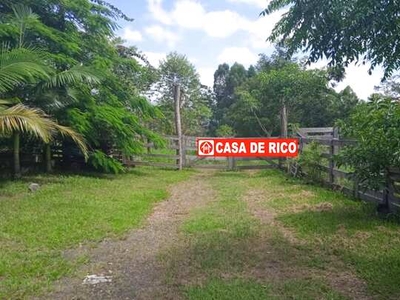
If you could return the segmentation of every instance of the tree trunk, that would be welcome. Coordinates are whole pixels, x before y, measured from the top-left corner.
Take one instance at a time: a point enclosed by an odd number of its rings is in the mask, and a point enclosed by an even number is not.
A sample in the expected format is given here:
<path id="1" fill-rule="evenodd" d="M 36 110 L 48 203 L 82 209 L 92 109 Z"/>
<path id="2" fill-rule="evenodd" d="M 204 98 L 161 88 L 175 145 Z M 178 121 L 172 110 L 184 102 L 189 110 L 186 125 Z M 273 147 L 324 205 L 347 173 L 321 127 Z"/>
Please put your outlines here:
<path id="1" fill-rule="evenodd" d="M 21 178 L 21 174 L 20 157 L 20 134 L 18 133 L 14 133 L 13 138 L 13 148 L 14 166 L 14 178 L 17 179 Z"/>
<path id="2" fill-rule="evenodd" d="M 44 148 L 45 154 L 45 162 L 46 172 L 48 173 L 52 172 L 51 157 L 51 148 L 50 143 L 46 143 L 48 144 L 45 144 L 45 150 Z"/>

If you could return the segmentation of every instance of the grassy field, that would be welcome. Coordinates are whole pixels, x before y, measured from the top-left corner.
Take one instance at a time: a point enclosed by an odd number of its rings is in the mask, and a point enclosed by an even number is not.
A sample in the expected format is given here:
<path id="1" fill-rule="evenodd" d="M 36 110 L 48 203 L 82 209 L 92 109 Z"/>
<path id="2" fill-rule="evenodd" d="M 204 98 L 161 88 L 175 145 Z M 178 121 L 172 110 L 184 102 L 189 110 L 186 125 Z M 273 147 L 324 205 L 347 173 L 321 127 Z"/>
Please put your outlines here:
<path id="1" fill-rule="evenodd" d="M 372 205 L 353 200 L 338 193 L 288 178 L 279 171 L 268 170 L 260 172 L 219 172 L 202 174 L 201 179 L 211 190 L 212 197 L 186 215 L 179 227 L 179 239 L 158 254 L 166 288 L 177 289 L 180 297 L 191 299 L 358 299 L 372 296 L 376 299 L 400 299 L 400 254 L 400 225 L 394 220 L 388 220 L 377 216 Z M 27 178 L 23 181 L 0 183 L 0 299 L 20 298 L 38 293 L 60 277 L 73 274 L 78 266 L 87 261 L 87 257 L 66 257 L 65 250 L 77 248 L 80 244 L 95 245 L 105 237 L 123 237 L 128 230 L 139 226 L 156 202 L 166 198 L 168 186 L 187 178 L 193 173 L 141 168 L 127 174 L 116 176 L 41 176 Z M 35 193 L 26 192 L 29 181 L 41 183 L 41 189 Z"/>
<path id="2" fill-rule="evenodd" d="M 218 197 L 207 206 L 194 212 L 181 228 L 186 245 L 177 247 L 160 258 L 169 268 L 166 281 L 170 284 L 177 284 L 188 299 L 337 299 L 360 298 L 366 295 L 371 295 L 379 299 L 398 299 L 400 295 L 398 280 L 400 276 L 400 228 L 398 223 L 377 218 L 373 206 L 350 199 L 338 193 L 289 179 L 277 171 L 266 171 L 259 173 L 221 172 L 210 179 L 210 184 L 217 191 Z"/>
<path id="3" fill-rule="evenodd" d="M 256 186 L 260 188 L 259 184 L 266 188 L 265 182 L 270 177 L 258 176 L 251 176 L 247 173 L 235 172 L 222 172 L 211 179 L 211 184 L 218 193 L 218 197 L 207 206 L 194 212 L 181 228 L 187 244 L 186 247 L 178 247 L 161 258 L 169 267 L 167 282 L 181 285 L 184 293 L 188 299 L 346 299 L 339 292 L 334 291 L 323 278 L 310 276 L 306 277 L 289 275 L 290 271 L 300 272 L 300 268 L 306 268 L 315 257 L 297 258 L 301 253 L 287 242 L 281 233 L 271 225 L 261 223 L 259 219 L 252 215 L 245 200 L 246 195 L 251 187 Z M 278 270 L 267 270 L 271 262 Z M 187 268 L 183 277 L 181 273 L 183 265 Z M 279 272 L 283 273 L 275 277 Z"/>
<path id="4" fill-rule="evenodd" d="M 141 168 L 126 174 L 115 176 L 42 176 L 28 177 L 19 182 L 0 182 L 0 299 L 22 298 L 26 295 L 39 292 L 53 281 L 74 271 L 78 265 L 85 262 L 86 257 L 79 257 L 71 261 L 62 254 L 64 250 L 77 247 L 82 243 L 95 243 L 106 237 L 121 237 L 130 229 L 137 227 L 150 212 L 154 204 L 168 196 L 167 187 L 172 184 L 186 179 L 190 173 Z M 34 193 L 28 192 L 29 182 L 38 182 L 41 186 L 40 190 Z"/>
<path id="5" fill-rule="evenodd" d="M 297 236 L 306 241 L 310 247 L 319 251 L 324 255 L 333 255 L 338 257 L 346 264 L 352 266 L 360 278 L 365 280 L 371 293 L 378 295 L 383 299 L 388 298 L 398 299 L 400 295 L 400 286 L 398 282 L 400 275 L 400 256 L 398 250 L 400 246 L 400 226 L 397 221 L 384 219 L 378 217 L 372 205 L 356 201 L 352 201 L 345 197 L 327 190 L 312 186 L 306 187 L 307 197 L 298 197 L 298 188 L 304 188 L 297 182 L 288 181 L 282 175 L 268 176 L 270 185 L 276 186 L 275 192 L 278 196 L 264 204 L 278 212 L 278 220 L 287 227 L 295 230 Z M 323 209 L 326 203 L 331 204 Z M 283 191 L 285 196 L 280 196 Z"/>

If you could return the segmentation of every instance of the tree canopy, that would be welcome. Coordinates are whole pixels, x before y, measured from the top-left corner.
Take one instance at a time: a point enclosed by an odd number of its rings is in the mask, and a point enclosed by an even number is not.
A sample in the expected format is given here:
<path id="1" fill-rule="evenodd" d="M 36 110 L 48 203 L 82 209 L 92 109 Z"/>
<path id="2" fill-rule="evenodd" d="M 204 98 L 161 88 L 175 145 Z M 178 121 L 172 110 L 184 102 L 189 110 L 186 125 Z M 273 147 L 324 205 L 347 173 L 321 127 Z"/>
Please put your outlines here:
<path id="1" fill-rule="evenodd" d="M 179 83 L 181 90 L 180 104 L 181 108 L 182 128 L 184 134 L 189 135 L 200 135 L 204 133 L 209 121 L 211 112 L 209 106 L 212 97 L 207 88 L 201 85 L 200 77 L 194 65 L 190 62 L 186 56 L 176 52 L 168 53 L 166 58 L 160 62 L 158 70 L 158 81 L 154 84 L 153 88 L 156 92 L 154 93 L 153 97 L 158 107 L 165 115 L 165 119 L 157 122 L 159 131 L 169 134 L 175 133 L 174 120 L 174 84 Z"/>
<path id="2" fill-rule="evenodd" d="M 270 56 L 261 55 L 255 67 L 251 66 L 246 70 L 243 66 L 236 63 L 231 67 L 226 64 L 219 65 L 215 73 L 214 91 L 216 96 L 216 105 L 213 109 L 213 122 L 210 127 L 210 132 L 219 134 L 223 132 L 234 133 L 239 136 L 263 136 L 278 135 L 280 131 L 280 112 L 282 105 L 286 105 L 288 110 L 289 122 L 304 127 L 322 127 L 333 126 L 337 119 L 347 119 L 354 107 L 358 104 L 359 99 L 349 86 L 339 93 L 330 87 L 330 77 L 328 71 L 313 69 L 307 69 L 296 61 L 286 59 L 286 52 L 278 48 L 276 52 Z"/>
<path id="3" fill-rule="evenodd" d="M 17 83 L 5 82 L 7 77 L 2 76 L 2 81 L 19 89 L 0 91 L 2 98 L 19 98 L 23 104 L 42 109 L 62 125 L 67 125 L 72 127 L 85 137 L 89 144 L 90 154 L 90 162 L 95 166 L 105 170 L 122 171 L 122 165 L 112 158 L 112 150 L 117 149 L 127 156 L 142 151 L 142 143 L 146 138 L 161 143 L 160 138 L 146 127 L 150 119 L 160 117 L 160 113 L 142 94 L 154 80 L 152 69 L 149 65 L 139 63 L 140 55 L 135 47 L 123 47 L 120 40 L 115 37 L 114 32 L 118 27 L 116 21 L 121 18 L 127 21 L 132 21 L 119 10 L 106 2 L 100 0 L 56 1 L 43 0 L 37 1 L 22 0 L 16 5 L 11 1 L 1 1 L 0 6 L 0 38 L 10 48 L 20 48 L 19 52 L 28 51 L 35 52 L 31 59 L 37 63 L 42 62 L 47 75 L 33 80 L 31 75 L 20 79 Z M 27 73 L 35 71 L 29 69 L 29 62 L 23 72 Z M 69 147 L 64 147 L 65 152 Z"/>
<path id="4" fill-rule="evenodd" d="M 382 65 L 384 69 L 384 78 L 387 78 L 400 67 L 400 29 L 398 25 L 398 20 L 400 12 L 400 5 L 395 1 L 370 0 L 372 1 L 357 0 L 343 1 L 339 0 L 325 1 L 312 0 L 308 1 L 290 0 L 272 0 L 267 7 L 261 14 L 267 15 L 284 8 L 288 10 L 276 25 L 269 39 L 287 47 L 289 56 L 302 49 L 309 54 L 308 62 L 314 62 L 327 57 L 330 66 L 334 66 L 343 73 L 345 68 L 352 62 L 371 63 L 371 72 L 377 65 Z"/>

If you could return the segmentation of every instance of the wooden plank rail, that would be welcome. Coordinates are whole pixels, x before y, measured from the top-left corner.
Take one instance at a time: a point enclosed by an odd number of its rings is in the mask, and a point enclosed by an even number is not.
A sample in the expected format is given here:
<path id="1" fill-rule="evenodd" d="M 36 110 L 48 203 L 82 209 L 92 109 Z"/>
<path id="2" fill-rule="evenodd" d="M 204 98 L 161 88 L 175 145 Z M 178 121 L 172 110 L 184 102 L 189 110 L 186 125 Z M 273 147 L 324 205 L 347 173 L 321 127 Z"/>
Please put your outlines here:
<path id="1" fill-rule="evenodd" d="M 197 151 L 197 137 L 187 136 L 182 136 L 182 146 L 183 150 L 182 163 L 184 167 L 214 169 L 225 169 L 229 170 L 240 169 L 263 169 L 274 168 L 277 166 L 276 159 L 272 158 L 259 157 L 253 158 L 234 158 L 220 157 L 200 158 L 192 153 Z M 166 141 L 166 145 L 162 150 L 163 153 L 156 153 L 162 149 L 157 149 L 154 143 L 148 141 L 144 144 L 144 148 L 146 148 L 147 153 L 131 156 L 133 157 L 123 157 L 119 155 L 119 159 L 127 166 L 146 166 L 175 167 L 179 164 L 180 156 L 179 154 L 178 137 L 168 135 L 163 137 Z M 253 161 L 260 162 L 260 164 L 250 165 L 239 165 L 236 163 L 242 161 Z M 173 153 L 169 154 L 164 153 L 164 151 Z M 207 139 L 207 137 L 202 137 L 203 139 Z M 270 137 L 274 139 L 278 137 Z M 171 162 L 175 160 L 175 164 Z"/>
<path id="2" fill-rule="evenodd" d="M 363 190 L 356 179 L 351 172 L 338 169 L 334 158 L 340 151 L 342 147 L 355 145 L 358 141 L 351 139 L 340 139 L 338 133 L 337 129 L 329 127 L 327 128 L 300 128 L 298 131 L 300 153 L 305 147 L 305 145 L 315 142 L 324 146 L 326 150 L 321 155 L 325 160 L 324 165 L 320 165 L 322 171 L 326 173 L 326 184 L 340 190 L 346 194 L 366 201 L 383 202 L 387 193 L 392 206 L 400 208 L 400 170 L 391 170 L 390 175 L 391 183 L 386 194 L 382 191 Z M 197 137 L 183 136 L 182 141 L 183 154 L 182 159 L 183 166 L 191 168 L 226 170 L 255 170 L 277 168 L 283 168 L 283 164 L 279 165 L 279 161 L 275 158 L 260 157 L 252 158 L 237 158 L 217 157 L 201 158 L 194 154 L 196 150 Z M 178 150 L 178 143 L 179 139 L 175 136 L 165 136 L 167 146 L 161 151 L 155 147 L 154 143 L 148 142 L 144 146 L 147 150 L 146 154 L 138 155 L 139 160 L 135 160 L 135 157 L 123 160 L 126 166 L 149 166 L 165 168 L 178 169 L 180 157 Z M 254 160 L 257 164 L 251 164 Z M 170 151 L 172 154 L 164 153 Z"/>
<path id="3" fill-rule="evenodd" d="M 384 203 L 385 199 L 385 194 L 388 194 L 389 207 L 395 211 L 400 211 L 400 169 L 389 169 L 389 186 L 385 189 L 389 192 L 380 191 L 366 190 L 361 188 L 357 179 L 353 175 L 352 173 L 337 169 L 335 163 L 334 156 L 339 153 L 341 148 L 347 146 L 352 146 L 357 144 L 357 140 L 349 139 L 340 139 L 337 134 L 337 130 L 330 128 L 301 128 L 297 131 L 300 138 L 300 149 L 304 149 L 304 145 L 314 142 L 327 147 L 329 151 L 321 154 L 321 157 L 328 159 L 328 165 L 319 165 L 322 171 L 326 172 L 328 175 L 328 179 L 326 183 L 331 186 L 339 189 L 346 194 L 362 200 L 378 203 Z M 337 179 L 345 179 L 352 183 L 352 187 L 349 187 L 337 182 Z M 327 133 L 332 132 L 332 136 L 329 139 L 328 137 L 317 135 L 323 133 Z"/>
<path id="4" fill-rule="evenodd" d="M 179 155 L 175 155 L 163 154 L 156 154 L 150 153 L 148 154 L 143 154 L 143 157 L 149 157 L 162 158 L 175 159 L 179 159 Z"/>

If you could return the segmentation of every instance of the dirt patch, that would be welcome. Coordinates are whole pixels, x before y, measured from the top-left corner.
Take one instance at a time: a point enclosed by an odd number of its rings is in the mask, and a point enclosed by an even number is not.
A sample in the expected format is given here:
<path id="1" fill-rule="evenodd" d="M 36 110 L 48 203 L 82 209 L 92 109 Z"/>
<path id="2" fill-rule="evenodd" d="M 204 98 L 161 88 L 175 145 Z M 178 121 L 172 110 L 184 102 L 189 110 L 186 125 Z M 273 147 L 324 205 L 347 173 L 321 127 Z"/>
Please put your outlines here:
<path id="1" fill-rule="evenodd" d="M 296 205 L 292 207 L 291 208 L 291 212 L 296 213 L 305 212 L 303 211 L 322 212 L 329 212 L 333 210 L 333 206 L 331 203 L 327 202 L 323 202 L 315 205 L 306 204 Z"/>
<path id="2" fill-rule="evenodd" d="M 331 287 L 350 299 L 373 299 L 367 292 L 366 283 L 359 279 L 354 274 L 344 263 L 334 256 L 327 257 L 329 262 L 328 266 L 325 270 L 311 268 L 303 266 L 299 266 L 297 262 L 303 254 L 299 249 L 302 245 L 306 245 L 306 242 L 298 239 L 292 231 L 284 227 L 280 222 L 276 220 L 277 213 L 272 209 L 267 207 L 264 203 L 270 200 L 266 191 L 253 189 L 248 191 L 244 198 L 252 215 L 259 219 L 262 225 L 267 225 L 266 232 L 263 236 L 262 249 L 252 248 L 257 251 L 262 250 L 264 254 L 260 267 L 253 270 L 251 276 L 262 279 L 267 278 L 273 282 L 279 282 L 283 280 L 298 278 L 309 278 L 322 279 L 328 283 Z M 280 249 L 282 246 L 273 245 L 272 236 L 268 231 L 276 229 L 280 231 L 285 239 L 284 251 Z M 329 203 L 322 203 L 320 204 L 306 208 L 315 211 L 330 211 L 333 205 Z M 282 257 L 281 252 L 288 252 Z"/>
<path id="3" fill-rule="evenodd" d="M 169 199 L 157 205 L 154 210 L 141 229 L 134 230 L 128 234 L 124 240 L 105 240 L 96 247 L 81 247 L 72 251 L 68 251 L 66 255 L 71 257 L 85 255 L 89 257 L 89 263 L 80 269 L 75 277 L 62 279 L 56 284 L 53 292 L 38 299 L 154 299 L 158 298 L 167 299 L 177 299 L 179 294 L 174 286 L 167 286 L 163 283 L 165 270 L 158 260 L 158 256 L 161 251 L 174 245 L 179 240 L 178 227 L 191 210 L 202 206 L 214 197 L 212 190 L 203 176 L 209 177 L 209 171 L 196 175 L 188 181 L 180 183 L 171 188 Z M 111 276 L 112 282 L 93 285 L 83 285 L 81 281 L 89 274 Z"/>
<path id="4" fill-rule="evenodd" d="M 248 191 L 245 195 L 243 200 L 247 203 L 250 213 L 255 217 L 259 219 L 262 224 L 270 225 L 279 227 L 280 230 L 285 237 L 290 241 L 299 245 L 302 242 L 297 239 L 292 231 L 282 226 L 275 218 L 277 214 L 273 209 L 269 208 L 267 209 L 264 202 L 268 202 L 270 199 L 267 192 L 263 190 L 252 189 Z"/>
<path id="5" fill-rule="evenodd" d="M 272 209 L 268 209 L 268 210 L 262 207 L 264 202 L 268 201 L 269 199 L 268 195 L 265 191 L 261 190 L 252 189 L 248 191 L 244 197 L 244 200 L 247 204 L 251 214 L 258 218 L 261 222 L 261 223 L 270 224 L 274 222 L 276 214 Z"/>

